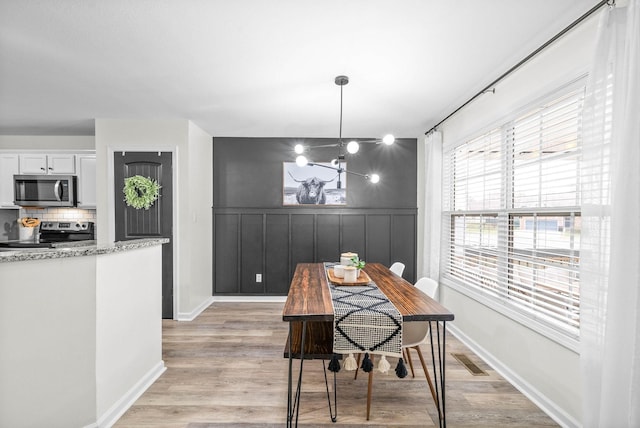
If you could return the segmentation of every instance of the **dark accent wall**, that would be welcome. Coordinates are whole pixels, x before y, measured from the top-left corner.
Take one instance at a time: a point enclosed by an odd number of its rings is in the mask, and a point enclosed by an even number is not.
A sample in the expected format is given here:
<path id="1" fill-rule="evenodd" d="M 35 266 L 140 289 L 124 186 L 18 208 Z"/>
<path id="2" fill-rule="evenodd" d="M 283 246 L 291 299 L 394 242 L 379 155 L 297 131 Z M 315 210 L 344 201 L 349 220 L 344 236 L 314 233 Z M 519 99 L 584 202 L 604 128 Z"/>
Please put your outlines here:
<path id="1" fill-rule="evenodd" d="M 404 278 L 411 282 L 415 282 L 417 193 L 416 186 L 417 163 L 416 159 L 417 139 L 399 139 L 393 146 L 364 144 L 356 155 L 347 155 L 348 169 L 363 173 L 375 171 L 381 175 L 381 182 L 375 185 L 360 177 L 348 175 L 347 206 L 282 206 L 283 162 L 295 161 L 294 145 L 299 142 L 308 146 L 332 144 L 336 139 L 268 138 L 225 138 L 215 137 L 213 147 L 213 190 L 214 294 L 286 295 L 297 262 L 337 261 L 341 252 L 355 251 L 367 262 L 379 262 L 388 265 L 397 260 L 406 264 Z M 337 155 L 336 147 L 312 149 L 309 157 L 318 162 L 328 162 Z M 256 282 L 255 274 L 262 274 L 262 283 Z"/>

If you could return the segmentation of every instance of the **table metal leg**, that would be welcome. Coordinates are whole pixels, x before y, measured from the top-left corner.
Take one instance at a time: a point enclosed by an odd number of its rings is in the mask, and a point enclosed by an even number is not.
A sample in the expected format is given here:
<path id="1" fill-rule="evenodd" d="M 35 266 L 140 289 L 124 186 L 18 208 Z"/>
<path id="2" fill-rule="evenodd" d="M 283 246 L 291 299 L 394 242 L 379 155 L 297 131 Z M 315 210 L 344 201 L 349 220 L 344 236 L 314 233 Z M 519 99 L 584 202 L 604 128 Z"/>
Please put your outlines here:
<path id="1" fill-rule="evenodd" d="M 302 321 L 301 344 L 300 353 L 300 364 L 297 385 L 295 394 L 292 399 L 292 375 L 293 355 L 291 347 L 292 335 L 293 331 L 292 327 L 292 323 L 290 323 L 289 347 L 289 365 L 288 390 L 287 428 L 294 426 L 297 427 L 298 423 L 300 403 L 301 390 L 304 356 L 307 320 Z M 295 425 L 294 424 L 294 413 L 295 415 Z"/>
<path id="2" fill-rule="evenodd" d="M 287 422 L 286 427 L 298 427 L 299 414 L 301 398 L 301 389 L 303 372 L 303 368 L 305 357 L 305 345 L 307 333 L 307 321 L 301 321 L 300 346 L 299 355 L 294 356 L 295 352 L 293 349 L 294 332 L 297 334 L 297 329 L 293 327 L 293 322 L 290 322 L 289 326 L 288 355 L 289 359 L 288 376 Z M 334 424 L 337 420 L 337 377 L 335 371 L 333 373 L 334 404 L 332 408 L 327 373 L 327 367 L 323 357 L 322 362 L 330 417 Z M 300 359 L 299 371 L 295 393 L 293 389 L 293 359 Z M 310 332 L 310 340 L 313 344 L 314 333 Z M 313 330 L 313 322 L 310 326 L 310 330 Z M 313 359 L 313 353 L 309 356 Z"/>
<path id="3" fill-rule="evenodd" d="M 441 389 L 442 411 L 442 428 L 446 428 L 445 398 L 445 376 L 446 372 L 445 368 L 446 354 L 446 321 L 443 321 L 442 326 L 442 349 L 440 354 L 442 358 L 441 369 L 441 376 L 442 382 Z"/>
<path id="4" fill-rule="evenodd" d="M 446 428 L 445 386 L 445 362 L 446 356 L 445 354 L 446 321 L 442 321 L 442 334 L 440 331 L 440 322 L 430 322 L 430 335 L 432 362 L 434 373 L 434 380 L 436 392 L 438 399 L 436 405 L 438 409 L 439 421 L 439 428 Z M 433 323 L 435 323 L 436 331 L 437 348 L 438 360 L 436 365 L 436 359 L 434 347 L 433 332 Z M 439 376 L 440 380 L 438 383 L 438 377 Z M 441 340 L 441 333 L 442 335 L 442 343 Z"/>
<path id="5" fill-rule="evenodd" d="M 292 322 L 289 323 L 288 348 L 288 385 L 287 408 L 287 420 L 286 427 L 289 428 L 291 427 L 292 395 L 292 365 L 293 361 L 292 350 L 292 337 L 293 333 Z"/>
<path id="6" fill-rule="evenodd" d="M 324 360 L 322 360 L 324 376 L 327 396 L 329 411 L 331 420 L 334 424 L 337 420 L 337 387 L 336 372 L 333 372 L 333 380 L 334 402 L 334 408 L 332 409 L 329 389 L 328 384 L 326 365 Z"/>

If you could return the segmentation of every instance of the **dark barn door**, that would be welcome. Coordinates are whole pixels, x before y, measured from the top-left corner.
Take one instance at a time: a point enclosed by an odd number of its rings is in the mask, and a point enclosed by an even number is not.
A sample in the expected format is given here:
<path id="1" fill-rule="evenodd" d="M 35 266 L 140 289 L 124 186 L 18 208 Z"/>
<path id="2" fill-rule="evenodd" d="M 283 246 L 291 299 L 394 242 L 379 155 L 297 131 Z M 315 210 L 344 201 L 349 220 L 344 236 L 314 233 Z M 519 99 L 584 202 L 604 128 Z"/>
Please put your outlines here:
<path id="1" fill-rule="evenodd" d="M 170 242 L 162 245 L 162 318 L 173 319 L 173 260 L 172 217 L 172 152 L 118 152 L 114 154 L 115 206 L 115 241 L 122 241 L 134 239 L 164 237 L 169 238 Z M 160 196 L 149 209 L 138 209 L 125 205 L 123 191 L 124 179 L 136 175 L 146 177 L 157 180 L 161 187 Z"/>

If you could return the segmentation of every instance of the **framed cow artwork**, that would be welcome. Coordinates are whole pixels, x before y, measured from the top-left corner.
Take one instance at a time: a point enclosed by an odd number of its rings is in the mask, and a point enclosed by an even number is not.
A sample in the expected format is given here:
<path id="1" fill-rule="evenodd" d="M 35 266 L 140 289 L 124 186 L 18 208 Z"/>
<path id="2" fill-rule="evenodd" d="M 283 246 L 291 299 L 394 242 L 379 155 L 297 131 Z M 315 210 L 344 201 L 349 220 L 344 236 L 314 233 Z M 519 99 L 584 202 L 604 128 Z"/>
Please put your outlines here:
<path id="1" fill-rule="evenodd" d="M 346 192 L 347 186 L 346 173 L 336 171 L 330 163 L 315 162 L 314 165 L 309 165 L 301 167 L 294 162 L 283 162 L 283 205 L 287 206 L 296 205 L 306 206 L 311 205 L 346 205 Z M 342 163 L 341 167 L 346 170 L 346 163 Z"/>

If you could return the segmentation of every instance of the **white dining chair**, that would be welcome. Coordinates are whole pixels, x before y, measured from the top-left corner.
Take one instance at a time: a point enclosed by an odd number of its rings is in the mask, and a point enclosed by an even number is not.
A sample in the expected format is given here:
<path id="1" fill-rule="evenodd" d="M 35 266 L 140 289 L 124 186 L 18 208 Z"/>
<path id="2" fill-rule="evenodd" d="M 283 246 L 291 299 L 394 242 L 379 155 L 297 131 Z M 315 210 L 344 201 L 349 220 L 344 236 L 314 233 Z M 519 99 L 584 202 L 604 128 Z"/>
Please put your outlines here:
<path id="1" fill-rule="evenodd" d="M 405 266 L 403 263 L 399 262 L 394 262 L 390 267 L 389 269 L 394 273 L 399 276 L 402 277 Z"/>
<path id="2" fill-rule="evenodd" d="M 435 280 L 426 277 L 422 277 L 415 283 L 415 287 L 433 299 L 438 300 L 438 298 L 436 297 L 439 285 Z"/>
<path id="3" fill-rule="evenodd" d="M 440 408 L 434 386 L 429 374 L 420 346 L 426 342 L 428 338 L 430 330 L 430 323 L 427 321 L 412 321 L 403 323 L 402 332 L 402 352 L 405 359 L 409 364 L 412 375 L 415 379 L 415 375 L 410 352 L 412 349 L 417 352 L 432 396 L 439 413 Z M 424 277 L 418 280 L 415 284 L 416 288 L 435 300 L 439 285 L 435 280 Z M 368 375 L 367 405 L 366 420 L 369 420 L 370 416 L 373 376 L 373 369 Z M 360 360 L 361 354 L 358 354 L 357 362 L 357 366 L 360 367 Z M 358 371 L 356 368 L 355 379 L 357 379 Z M 375 356 L 370 355 L 372 363 Z"/>

